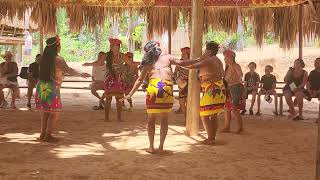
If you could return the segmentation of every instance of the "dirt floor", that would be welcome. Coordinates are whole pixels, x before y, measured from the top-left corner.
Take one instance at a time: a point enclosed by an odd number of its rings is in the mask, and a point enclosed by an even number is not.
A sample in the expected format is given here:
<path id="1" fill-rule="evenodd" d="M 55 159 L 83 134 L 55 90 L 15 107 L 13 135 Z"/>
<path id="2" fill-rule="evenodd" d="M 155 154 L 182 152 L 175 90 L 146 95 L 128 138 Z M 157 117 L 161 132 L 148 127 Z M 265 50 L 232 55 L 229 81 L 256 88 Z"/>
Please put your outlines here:
<path id="1" fill-rule="evenodd" d="M 168 151 L 167 155 L 152 155 L 145 153 L 144 148 L 148 147 L 148 138 L 146 128 L 146 117 L 144 101 L 144 93 L 137 93 L 134 97 L 135 108 L 133 112 L 124 112 L 124 122 L 120 123 L 114 120 L 108 123 L 104 122 L 104 112 L 90 110 L 98 101 L 86 90 L 62 90 L 64 109 L 57 130 L 56 136 L 61 140 L 57 143 L 41 143 L 35 139 L 39 136 L 40 122 L 39 111 L 26 109 L 26 90 L 22 89 L 22 98 L 17 101 L 18 110 L 0 109 L 0 179 L 18 180 L 39 179 L 49 180 L 73 179 L 77 180 L 90 179 L 94 180 L 99 179 L 182 179 L 239 180 L 313 180 L 315 173 L 315 160 L 317 129 L 317 125 L 314 123 L 318 115 L 319 100 L 305 101 L 304 114 L 305 120 L 296 122 L 288 120 L 286 116 L 278 117 L 272 115 L 273 106 L 262 100 L 262 116 L 244 116 L 245 132 L 239 136 L 234 133 L 227 134 L 217 133 L 217 144 L 213 146 L 205 146 L 197 143 L 206 136 L 201 125 L 200 136 L 194 137 L 185 136 L 185 129 L 182 115 L 171 113 L 169 131 L 165 146 Z M 245 73 L 247 64 L 251 61 L 255 61 L 258 65 L 257 71 L 262 75 L 264 66 L 270 64 L 274 66 L 274 73 L 280 82 L 288 68 L 293 65 L 293 61 L 298 55 L 297 48 L 285 53 L 277 47 L 265 47 L 262 51 L 253 48 L 237 53 L 237 59 Z M 304 59 L 306 63 L 306 68 L 309 72 L 313 67 L 313 61 L 319 54 L 319 48 L 304 48 Z M 88 83 L 66 83 L 62 86 L 88 87 Z M 69 63 L 74 67 L 90 73 L 90 68 L 84 68 L 78 63 Z M 156 146 L 159 142 L 159 128 L 158 126 L 156 140 Z M 220 116 L 220 129 L 223 124 L 223 117 Z M 115 111 L 111 112 L 113 119 Z M 174 109 L 178 106 L 176 101 Z M 22 87 L 26 82 L 21 82 Z M 284 110 L 289 109 L 285 105 Z"/>
<path id="2" fill-rule="evenodd" d="M 152 155 L 145 153 L 144 148 L 148 147 L 148 139 L 146 129 L 146 117 L 143 93 L 139 93 L 134 97 L 135 107 L 134 112 L 124 112 L 124 122 L 120 123 L 114 120 L 107 123 L 103 121 L 104 111 L 94 111 L 90 109 L 97 102 L 87 91 L 63 90 L 62 95 L 65 109 L 61 116 L 61 120 L 56 134 L 60 140 L 58 143 L 40 143 L 36 139 L 39 135 L 40 122 L 39 113 L 34 110 L 29 111 L 24 108 L 26 103 L 25 91 L 22 91 L 23 98 L 18 101 L 19 110 L 0 109 L 0 179 L 58 179 L 153 179 L 206 179 L 229 180 L 310 180 L 314 178 L 315 168 L 316 134 L 317 130 L 314 122 L 317 116 L 318 102 L 306 102 L 306 111 L 305 116 L 306 120 L 297 122 L 289 121 L 286 116 L 276 117 L 272 115 L 273 106 L 263 101 L 263 115 L 259 117 L 255 116 L 244 115 L 245 131 L 242 135 L 217 133 L 217 144 L 213 146 L 205 146 L 198 143 L 205 135 L 202 128 L 200 136 L 196 137 L 189 137 L 184 134 L 183 116 L 171 113 L 169 131 L 165 147 L 168 151 L 167 155 Z M 159 141 L 159 129 L 157 129 L 156 145 Z M 220 127 L 224 124 L 220 116 Z M 114 117 L 114 110 L 111 116 Z"/>

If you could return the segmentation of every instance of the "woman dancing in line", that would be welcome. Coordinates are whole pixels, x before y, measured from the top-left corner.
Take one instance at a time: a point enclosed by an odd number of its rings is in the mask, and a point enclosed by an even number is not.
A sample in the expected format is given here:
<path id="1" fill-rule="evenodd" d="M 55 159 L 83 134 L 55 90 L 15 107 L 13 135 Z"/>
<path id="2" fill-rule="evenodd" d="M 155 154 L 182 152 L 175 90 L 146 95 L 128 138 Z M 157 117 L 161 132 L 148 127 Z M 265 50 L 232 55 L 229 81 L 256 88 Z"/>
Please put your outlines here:
<path id="1" fill-rule="evenodd" d="M 124 59 L 126 58 L 124 54 L 120 52 L 120 49 L 121 41 L 118 39 L 109 38 L 110 46 L 110 50 L 106 55 L 106 65 L 107 69 L 106 74 L 106 79 L 104 85 L 106 99 L 105 104 L 105 121 L 109 121 L 109 114 L 111 106 L 112 97 L 116 97 L 117 117 L 117 121 L 122 121 L 121 114 L 122 110 L 123 102 L 119 101 L 124 97 L 125 89 L 125 85 L 123 79 L 124 63 Z"/>
<path id="2" fill-rule="evenodd" d="M 58 55 L 61 49 L 60 40 L 58 36 L 47 39 L 45 48 L 43 54 L 41 62 L 40 60 L 39 81 L 37 85 L 35 96 L 36 106 L 41 112 L 41 129 L 40 140 L 42 141 L 53 142 L 58 140 L 52 136 L 53 131 L 57 123 L 62 108 L 60 92 L 60 88 L 62 83 L 64 74 L 67 73 L 73 76 L 76 76 L 86 78 L 90 77 L 90 75 L 86 73 L 81 73 L 69 67 L 61 56 Z"/>

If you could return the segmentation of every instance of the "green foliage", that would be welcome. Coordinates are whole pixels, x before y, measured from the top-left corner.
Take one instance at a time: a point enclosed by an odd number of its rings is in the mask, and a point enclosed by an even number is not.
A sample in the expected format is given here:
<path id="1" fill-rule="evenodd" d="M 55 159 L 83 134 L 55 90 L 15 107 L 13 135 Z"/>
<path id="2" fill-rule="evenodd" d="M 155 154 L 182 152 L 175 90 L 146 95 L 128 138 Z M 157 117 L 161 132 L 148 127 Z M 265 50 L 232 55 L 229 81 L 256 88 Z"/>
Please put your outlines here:
<path id="1" fill-rule="evenodd" d="M 145 26 L 144 22 L 143 24 L 138 25 L 134 30 L 132 34 L 133 39 L 135 42 L 142 43 L 143 35 L 143 31 Z"/>

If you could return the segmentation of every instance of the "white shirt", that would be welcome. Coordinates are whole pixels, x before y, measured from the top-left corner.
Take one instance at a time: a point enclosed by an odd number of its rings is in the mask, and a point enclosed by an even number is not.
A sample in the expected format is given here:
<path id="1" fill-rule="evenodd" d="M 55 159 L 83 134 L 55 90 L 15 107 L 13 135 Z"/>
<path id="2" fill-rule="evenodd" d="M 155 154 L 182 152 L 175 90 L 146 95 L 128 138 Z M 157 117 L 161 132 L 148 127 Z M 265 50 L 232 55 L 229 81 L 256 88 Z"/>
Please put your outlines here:
<path id="1" fill-rule="evenodd" d="M 30 34 L 26 36 L 25 43 L 25 49 L 32 49 L 32 37 Z"/>
<path id="2" fill-rule="evenodd" d="M 92 69 L 92 75 L 96 81 L 105 81 L 106 77 L 105 78 L 106 70 L 106 65 L 102 65 L 104 66 L 93 66 Z"/>

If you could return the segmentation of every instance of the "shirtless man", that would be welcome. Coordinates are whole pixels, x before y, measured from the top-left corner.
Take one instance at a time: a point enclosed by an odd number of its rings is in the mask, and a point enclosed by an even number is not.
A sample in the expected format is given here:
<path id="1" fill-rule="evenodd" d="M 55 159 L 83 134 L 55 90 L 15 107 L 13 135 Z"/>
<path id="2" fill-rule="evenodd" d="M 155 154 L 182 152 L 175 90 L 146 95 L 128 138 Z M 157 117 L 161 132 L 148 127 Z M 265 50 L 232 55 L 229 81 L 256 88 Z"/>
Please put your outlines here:
<path id="1" fill-rule="evenodd" d="M 216 55 L 220 46 L 216 42 L 211 41 L 206 44 L 206 50 L 204 54 L 200 58 L 196 60 L 183 61 L 177 60 L 171 60 L 171 63 L 191 69 L 195 69 L 199 70 L 199 75 L 203 94 L 200 101 L 200 114 L 203 125 L 208 135 L 207 139 L 202 142 L 203 144 L 210 145 L 214 144 L 215 142 L 216 133 L 218 128 L 218 124 L 217 115 L 224 111 L 225 95 L 225 90 L 223 80 L 223 73 L 224 75 L 223 65 L 220 59 Z"/>

